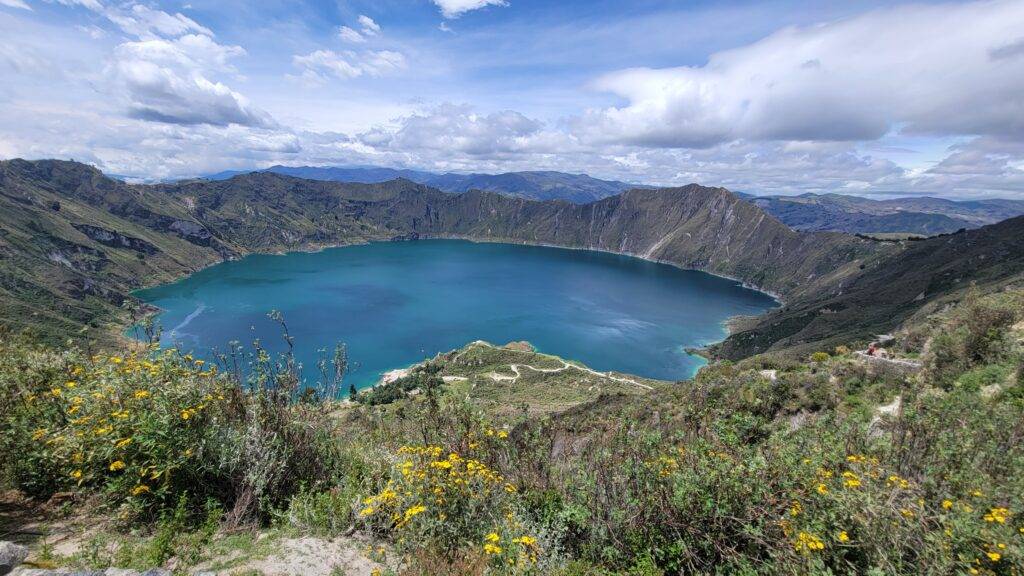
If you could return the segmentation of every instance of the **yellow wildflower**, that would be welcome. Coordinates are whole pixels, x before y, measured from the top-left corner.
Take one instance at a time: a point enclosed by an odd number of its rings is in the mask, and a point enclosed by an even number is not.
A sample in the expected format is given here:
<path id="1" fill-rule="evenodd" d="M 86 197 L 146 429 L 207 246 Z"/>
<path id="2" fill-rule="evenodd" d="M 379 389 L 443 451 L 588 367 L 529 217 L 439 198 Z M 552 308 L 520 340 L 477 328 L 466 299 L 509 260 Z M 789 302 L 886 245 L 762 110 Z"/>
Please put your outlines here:
<path id="1" fill-rule="evenodd" d="M 116 460 L 109 465 L 109 471 L 117 471 L 121 470 L 125 468 L 125 463 L 120 460 Z"/>
<path id="2" fill-rule="evenodd" d="M 989 559 L 990 561 L 994 562 L 998 562 L 1001 558 L 1001 554 L 997 552 L 987 552 L 986 555 Z"/>
<path id="3" fill-rule="evenodd" d="M 806 554 L 811 551 L 818 550 L 822 550 L 824 547 L 824 543 L 816 536 L 810 533 L 804 532 L 801 531 L 798 535 L 797 539 L 794 543 L 794 548 L 798 551 Z"/>
<path id="4" fill-rule="evenodd" d="M 953 507 L 953 503 L 951 500 L 945 499 L 947 500 L 943 500 L 941 504 L 942 508 L 947 510 Z"/>
<path id="5" fill-rule="evenodd" d="M 847 532 L 845 531 L 840 531 L 838 535 L 837 534 L 837 539 L 841 542 L 848 542 L 850 538 L 849 537 Z"/>
<path id="6" fill-rule="evenodd" d="M 118 448 L 124 448 L 131 444 L 133 440 L 131 439 L 133 438 L 125 438 L 116 442 L 115 446 Z"/>
<path id="7" fill-rule="evenodd" d="M 412 518 L 417 515 L 425 511 L 426 511 L 426 507 L 422 505 L 417 505 L 412 507 L 411 507 L 404 512 L 404 521 L 407 522 Z"/>
<path id="8" fill-rule="evenodd" d="M 146 485 L 141 484 L 134 487 L 131 492 L 133 496 L 138 496 L 142 494 L 150 492 L 150 488 Z"/>
<path id="9" fill-rule="evenodd" d="M 83 477 L 83 473 L 82 470 L 78 469 L 76 470 L 75 470 L 71 473 L 71 477 L 75 479 L 75 480 L 79 480 Z"/>
<path id="10" fill-rule="evenodd" d="M 495 543 L 499 541 L 500 540 L 500 536 L 495 532 L 491 532 L 484 537 L 486 541 Z"/>
<path id="11" fill-rule="evenodd" d="M 826 484 L 822 483 L 819 483 L 816 489 L 818 493 L 823 495 L 828 493 L 828 489 Z"/>
<path id="12" fill-rule="evenodd" d="M 1001 524 L 1005 523 L 1006 519 L 1011 514 L 1007 508 L 999 507 L 991 508 L 990 512 L 983 517 L 986 522 L 993 522 Z"/>
<path id="13" fill-rule="evenodd" d="M 502 553 L 502 548 L 497 545 L 489 543 L 484 544 L 484 550 L 486 554 L 491 555 L 497 555 Z"/>

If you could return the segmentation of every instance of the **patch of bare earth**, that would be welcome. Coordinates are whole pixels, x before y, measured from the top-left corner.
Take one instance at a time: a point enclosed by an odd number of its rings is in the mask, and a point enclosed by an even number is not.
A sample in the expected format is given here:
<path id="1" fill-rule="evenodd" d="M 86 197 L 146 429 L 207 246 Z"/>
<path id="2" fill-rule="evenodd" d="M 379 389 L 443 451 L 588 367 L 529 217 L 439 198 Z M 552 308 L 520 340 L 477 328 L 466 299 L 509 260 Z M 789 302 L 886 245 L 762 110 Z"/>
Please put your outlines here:
<path id="1" fill-rule="evenodd" d="M 329 576 L 340 573 L 349 576 L 372 576 L 374 569 L 384 569 L 382 565 L 369 558 L 366 553 L 367 542 L 357 538 L 340 538 L 329 540 L 306 536 L 302 537 L 283 539 L 274 545 L 277 551 L 265 557 L 232 564 L 230 570 L 216 571 L 220 574 L 233 574 L 257 572 L 266 576 Z M 204 571 L 203 565 L 191 569 L 192 573 Z"/>

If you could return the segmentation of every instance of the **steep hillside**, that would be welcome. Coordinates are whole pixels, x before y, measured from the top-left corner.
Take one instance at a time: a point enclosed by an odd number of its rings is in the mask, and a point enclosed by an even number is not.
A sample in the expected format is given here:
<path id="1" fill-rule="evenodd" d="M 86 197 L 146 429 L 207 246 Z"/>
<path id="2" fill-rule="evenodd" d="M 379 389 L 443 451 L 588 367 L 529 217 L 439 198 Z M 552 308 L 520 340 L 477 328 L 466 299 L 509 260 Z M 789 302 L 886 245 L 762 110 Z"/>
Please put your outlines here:
<path id="1" fill-rule="evenodd" d="M 166 282 L 237 253 L 235 247 L 216 238 L 177 201 L 149 189 L 129 186 L 105 177 L 96 170 L 80 164 L 64 162 L 27 162 L 15 160 L 0 164 L 0 323 L 17 328 L 30 327 L 53 339 L 78 333 L 85 326 L 99 327 L 89 335 L 99 338 L 109 332 L 108 322 L 115 319 L 128 291 L 148 283 Z"/>
<path id="2" fill-rule="evenodd" d="M 692 185 L 681 188 L 631 191 L 590 204 L 576 205 L 566 202 L 537 202 L 478 191 L 457 195 L 413 191 L 369 207 L 367 215 L 381 226 L 427 236 L 454 236 L 483 239 L 544 244 L 609 251 L 637 256 L 728 276 L 779 294 L 794 295 L 815 285 L 852 274 L 863 261 L 887 249 L 875 243 L 836 233 L 799 234 L 724 189 Z"/>
<path id="3" fill-rule="evenodd" d="M 369 229 L 333 208 L 339 197 L 323 189 L 338 185 L 275 177 L 252 180 L 245 176 L 226 182 L 156 186 L 133 186 L 108 178 L 93 168 L 73 162 L 11 160 L 0 164 L 0 323 L 17 329 L 28 328 L 53 341 L 77 334 L 89 326 L 88 337 L 107 340 L 126 319 L 121 309 L 131 290 L 173 280 L 211 264 L 253 252 L 270 252 L 387 238 L 393 235 Z M 201 206 L 196 203 L 193 190 L 205 200 Z"/>
<path id="4" fill-rule="evenodd" d="M 829 343 L 870 339 L 873 335 L 892 328 L 923 308 L 934 308 L 959 298 L 972 287 L 990 292 L 1011 284 L 1024 283 L 1024 217 L 1017 217 L 1000 223 L 969 231 L 917 241 L 905 242 L 903 249 L 874 261 L 863 272 L 836 286 L 834 290 L 805 293 L 802 298 L 791 300 L 786 306 L 753 320 L 714 349 L 724 357 L 739 358 L 763 351 L 790 348 L 823 347 Z"/>

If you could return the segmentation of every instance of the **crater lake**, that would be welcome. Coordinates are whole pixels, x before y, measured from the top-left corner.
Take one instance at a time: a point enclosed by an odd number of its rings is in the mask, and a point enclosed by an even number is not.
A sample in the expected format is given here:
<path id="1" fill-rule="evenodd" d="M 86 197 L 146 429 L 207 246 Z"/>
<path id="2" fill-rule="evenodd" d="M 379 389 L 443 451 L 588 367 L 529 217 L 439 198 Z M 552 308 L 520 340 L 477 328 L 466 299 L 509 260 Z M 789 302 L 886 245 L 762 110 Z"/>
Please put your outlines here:
<path id="1" fill-rule="evenodd" d="M 527 340 L 540 351 L 584 363 L 594 369 L 668 380 L 688 379 L 704 362 L 685 351 L 726 337 L 725 321 L 735 315 L 757 315 L 778 304 L 770 295 L 744 287 L 736 281 L 627 256 L 583 250 L 451 240 L 423 240 L 410 242 L 386 242 L 327 249 L 319 252 L 252 256 L 211 266 L 177 282 L 137 291 L 137 297 L 161 309 L 155 320 L 163 330 L 160 342 L 211 360 L 234 340 L 247 347 L 256 339 L 272 353 L 286 349 L 281 326 L 267 316 L 271 310 L 280 311 L 294 340 L 295 353 L 309 385 L 318 380 L 317 360 L 340 342 L 347 344 L 350 369 L 344 385 L 354 382 L 360 389 L 377 383 L 383 372 L 410 365 L 477 340 L 499 344 Z"/>

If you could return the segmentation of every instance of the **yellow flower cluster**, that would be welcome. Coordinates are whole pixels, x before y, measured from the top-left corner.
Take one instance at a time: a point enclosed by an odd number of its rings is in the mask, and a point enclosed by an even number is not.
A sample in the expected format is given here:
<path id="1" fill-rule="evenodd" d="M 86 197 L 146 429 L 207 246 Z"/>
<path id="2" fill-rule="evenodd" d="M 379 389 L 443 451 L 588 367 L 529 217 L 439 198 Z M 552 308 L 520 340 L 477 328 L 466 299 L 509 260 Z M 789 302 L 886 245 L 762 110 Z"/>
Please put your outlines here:
<path id="1" fill-rule="evenodd" d="M 47 393 L 26 395 L 29 402 L 48 402 L 43 414 L 48 415 L 30 437 L 38 446 L 39 456 L 66 466 L 62 474 L 78 485 L 106 483 L 125 496 L 139 497 L 152 492 L 151 480 L 168 475 L 179 463 L 179 458 L 190 456 L 193 434 L 200 428 L 192 423 L 174 424 L 170 416 L 188 413 L 190 419 L 218 400 L 225 400 L 218 381 L 207 379 L 216 373 L 215 369 L 204 370 L 201 362 L 183 359 L 172 352 L 164 352 L 151 357 L 140 354 L 106 356 L 100 355 L 68 367 L 64 378 L 41 386 Z M 134 472 L 142 479 L 136 482 Z"/>
<path id="2" fill-rule="evenodd" d="M 466 455 L 434 445 L 407 445 L 396 450 L 390 478 L 378 493 L 364 499 L 358 515 L 373 528 L 396 531 L 411 541 L 418 541 L 424 537 L 439 538 L 454 546 L 476 545 L 497 564 L 512 565 L 536 561 L 540 550 L 535 537 L 526 533 L 516 518 L 512 499 L 518 489 L 487 463 L 480 454 Z M 478 438 L 483 446 L 495 446 L 482 438 L 504 439 L 501 430 L 485 429 L 480 433 L 475 433 L 469 438 Z M 482 525 L 495 527 L 477 544 L 464 540 L 465 535 L 478 530 Z"/>
<path id="3" fill-rule="evenodd" d="M 679 462 L 672 456 L 663 455 L 658 457 L 657 459 L 649 463 L 649 465 L 657 474 L 661 478 L 667 478 L 679 470 Z"/>
<path id="4" fill-rule="evenodd" d="M 823 550 L 825 546 L 822 540 L 818 537 L 808 532 L 800 531 L 793 543 L 795 550 L 805 554 L 815 551 Z"/>
<path id="5" fill-rule="evenodd" d="M 983 517 L 986 522 L 1004 524 L 1011 513 L 1007 508 L 1001 507 L 997 507 L 995 508 L 991 508 L 990 512 Z"/>

